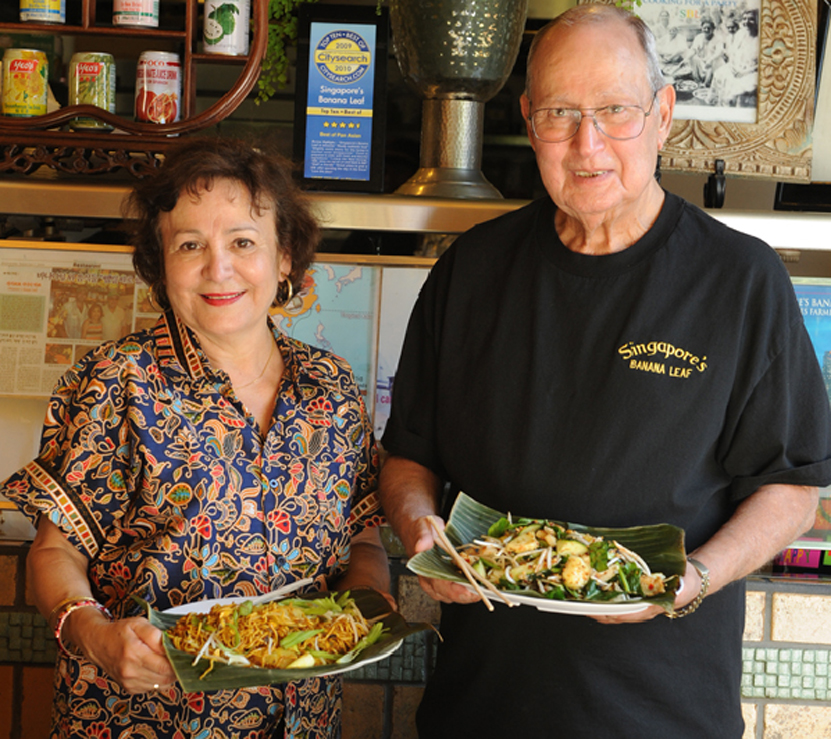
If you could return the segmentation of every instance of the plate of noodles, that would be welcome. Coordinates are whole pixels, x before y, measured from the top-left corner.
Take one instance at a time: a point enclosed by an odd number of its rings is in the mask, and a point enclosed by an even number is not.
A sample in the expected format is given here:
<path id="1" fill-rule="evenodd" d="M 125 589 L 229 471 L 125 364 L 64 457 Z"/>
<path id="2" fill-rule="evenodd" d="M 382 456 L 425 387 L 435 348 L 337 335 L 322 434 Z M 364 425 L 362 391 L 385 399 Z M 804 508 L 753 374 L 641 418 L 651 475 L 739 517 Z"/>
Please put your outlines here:
<path id="1" fill-rule="evenodd" d="M 315 592 L 263 602 L 242 597 L 200 601 L 158 612 L 145 604 L 150 622 L 164 632 L 164 646 L 182 688 L 187 692 L 254 687 L 347 672 L 389 657 L 407 636 L 434 627 L 421 623 L 408 624 L 401 615 L 391 611 L 386 599 L 375 590 L 362 589 L 351 592 Z"/>

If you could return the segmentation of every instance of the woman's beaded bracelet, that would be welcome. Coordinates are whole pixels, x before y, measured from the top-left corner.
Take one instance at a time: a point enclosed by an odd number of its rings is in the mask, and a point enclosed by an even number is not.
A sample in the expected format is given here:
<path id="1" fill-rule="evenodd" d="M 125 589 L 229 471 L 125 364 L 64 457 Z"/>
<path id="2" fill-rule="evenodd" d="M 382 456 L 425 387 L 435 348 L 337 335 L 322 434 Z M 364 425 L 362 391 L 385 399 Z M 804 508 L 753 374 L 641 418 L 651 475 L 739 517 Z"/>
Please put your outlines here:
<path id="1" fill-rule="evenodd" d="M 51 611 L 46 620 L 48 625 L 54 630 L 53 623 L 55 623 L 56 616 L 67 606 L 73 603 L 89 599 L 88 596 L 73 596 L 61 600 Z"/>
<path id="2" fill-rule="evenodd" d="M 75 611 L 85 607 L 93 607 L 103 614 L 112 622 L 113 616 L 107 608 L 92 598 L 85 597 L 68 599 L 59 604 L 50 615 L 50 620 L 57 612 L 57 619 L 55 625 L 54 634 L 60 648 L 63 653 L 69 656 L 78 656 L 67 649 L 62 640 L 61 632 L 68 616 Z"/>

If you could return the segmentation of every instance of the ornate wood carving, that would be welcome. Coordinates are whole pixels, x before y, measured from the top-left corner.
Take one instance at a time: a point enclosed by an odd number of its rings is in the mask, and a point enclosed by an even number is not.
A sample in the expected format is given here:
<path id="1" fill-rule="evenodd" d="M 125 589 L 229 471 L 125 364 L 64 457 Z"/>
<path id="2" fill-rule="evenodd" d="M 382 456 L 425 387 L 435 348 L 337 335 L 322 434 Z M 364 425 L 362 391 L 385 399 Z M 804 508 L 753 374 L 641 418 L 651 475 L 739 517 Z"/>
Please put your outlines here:
<path id="1" fill-rule="evenodd" d="M 26 174 L 30 174 L 43 166 L 47 166 L 60 172 L 77 175 L 109 173 L 124 170 L 137 177 L 148 175 L 161 164 L 159 152 L 146 151 L 142 152 L 129 151 L 123 148 L 93 147 L 42 144 L 32 147 L 21 146 L 16 144 L 0 145 L 0 171 Z"/>

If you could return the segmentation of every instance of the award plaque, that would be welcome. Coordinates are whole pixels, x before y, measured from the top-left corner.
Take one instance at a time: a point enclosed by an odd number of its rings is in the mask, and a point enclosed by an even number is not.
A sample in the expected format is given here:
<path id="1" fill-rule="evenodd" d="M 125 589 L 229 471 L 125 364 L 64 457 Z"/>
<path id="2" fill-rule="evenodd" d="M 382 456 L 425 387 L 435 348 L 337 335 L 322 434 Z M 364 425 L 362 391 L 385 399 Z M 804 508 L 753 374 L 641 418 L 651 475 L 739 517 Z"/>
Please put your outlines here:
<path id="1" fill-rule="evenodd" d="M 381 192 L 383 188 L 386 68 L 388 55 L 388 12 L 386 8 L 307 4 L 301 7 L 298 20 L 297 71 L 294 135 L 294 157 L 301 165 L 301 180 L 306 189 L 372 192 Z"/>

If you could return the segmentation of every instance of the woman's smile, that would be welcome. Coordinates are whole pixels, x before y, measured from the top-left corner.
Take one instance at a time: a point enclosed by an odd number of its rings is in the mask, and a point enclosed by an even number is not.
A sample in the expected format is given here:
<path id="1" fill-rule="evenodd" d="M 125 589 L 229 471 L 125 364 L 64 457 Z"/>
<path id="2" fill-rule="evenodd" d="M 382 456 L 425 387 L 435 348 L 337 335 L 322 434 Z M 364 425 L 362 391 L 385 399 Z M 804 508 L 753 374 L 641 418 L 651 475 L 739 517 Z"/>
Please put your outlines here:
<path id="1" fill-rule="evenodd" d="M 226 349 L 250 346 L 252 341 L 260 339 L 266 329 L 268 312 L 276 296 L 279 282 L 290 272 L 291 262 L 288 253 L 281 250 L 277 242 L 274 207 L 255 207 L 246 188 L 238 182 L 218 179 L 210 189 L 200 189 L 195 196 L 188 193 L 181 195 L 174 209 L 160 218 L 160 225 L 164 247 L 165 285 L 170 304 L 179 317 L 203 340 Z"/>

